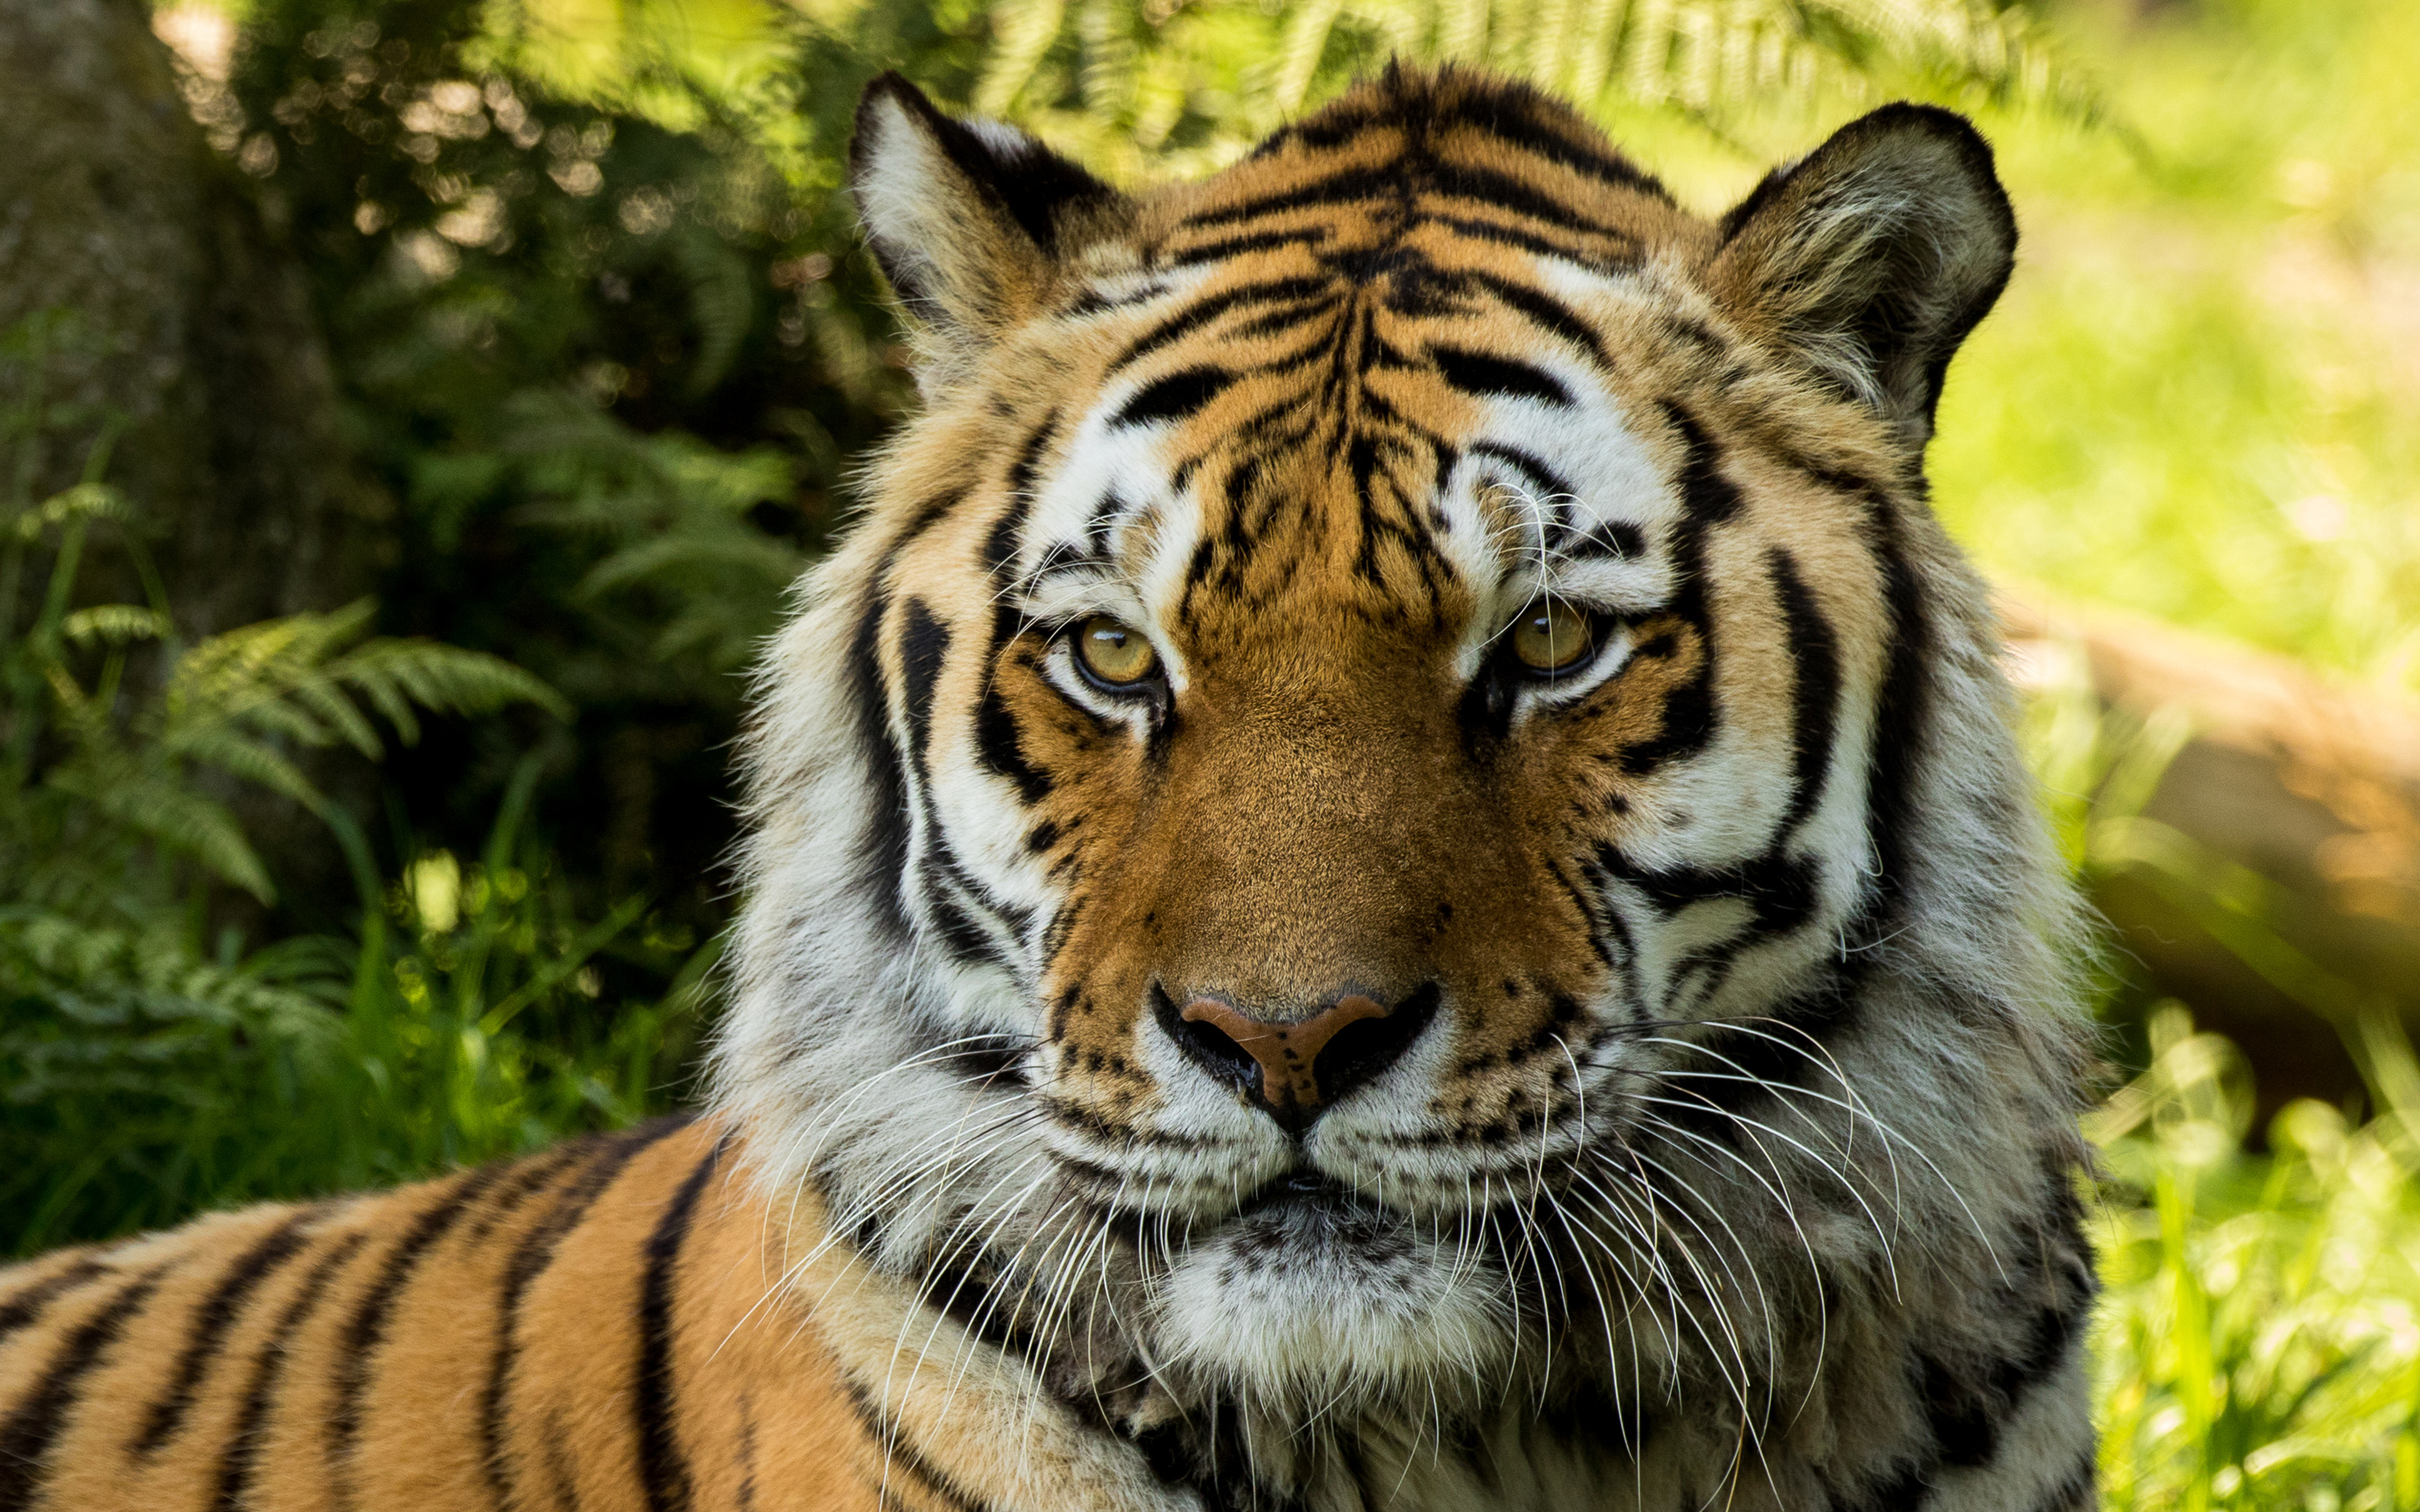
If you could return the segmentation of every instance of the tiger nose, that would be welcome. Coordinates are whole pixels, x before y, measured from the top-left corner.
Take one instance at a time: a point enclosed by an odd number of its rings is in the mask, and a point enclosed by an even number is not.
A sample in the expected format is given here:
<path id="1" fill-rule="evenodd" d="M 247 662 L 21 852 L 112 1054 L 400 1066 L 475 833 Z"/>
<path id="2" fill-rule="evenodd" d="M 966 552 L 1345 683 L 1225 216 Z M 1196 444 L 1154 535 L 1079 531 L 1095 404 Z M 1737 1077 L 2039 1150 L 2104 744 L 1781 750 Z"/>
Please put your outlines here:
<path id="1" fill-rule="evenodd" d="M 1399 1058 L 1433 1017 L 1439 994 L 1434 986 L 1420 989 L 1391 1008 L 1365 993 L 1343 993 L 1309 1019 L 1291 1021 L 1258 1018 L 1215 998 L 1198 997 L 1165 1023 L 1173 1039 L 1210 1072 L 1242 1090 L 1288 1131 L 1300 1134 L 1331 1103 L 1376 1078 Z"/>

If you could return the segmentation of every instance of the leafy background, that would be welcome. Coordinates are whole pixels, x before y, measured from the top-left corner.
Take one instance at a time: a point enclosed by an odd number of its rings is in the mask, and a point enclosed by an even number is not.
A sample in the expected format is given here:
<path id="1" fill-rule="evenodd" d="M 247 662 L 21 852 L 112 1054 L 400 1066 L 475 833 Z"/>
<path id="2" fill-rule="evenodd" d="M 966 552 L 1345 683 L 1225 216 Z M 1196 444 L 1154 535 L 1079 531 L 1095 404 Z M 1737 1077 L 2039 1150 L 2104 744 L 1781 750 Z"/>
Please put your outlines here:
<path id="1" fill-rule="evenodd" d="M 836 188 L 848 116 L 864 79 L 898 66 L 950 103 L 1011 116 L 1121 181 L 1202 171 L 1389 54 L 1478 59 L 1572 94 L 1699 208 L 1716 210 L 1850 114 L 1903 94 L 1968 109 L 1994 138 L 2025 224 L 2021 274 L 1953 372 L 1932 464 L 1943 517 L 1994 575 L 2293 656 L 2353 689 L 2420 690 L 2420 8 L 2411 0 L 179 0 L 154 20 L 179 53 L 185 101 L 305 276 L 353 449 L 381 504 L 359 521 L 374 592 L 355 605 L 193 637 L 147 563 L 161 523 L 111 481 L 142 436 L 50 398 L 45 376 L 93 338 L 69 308 L 20 323 L 0 343 L 14 404 L 0 425 L 0 1234 L 18 1253 L 174 1221 L 206 1207 L 386 1181 L 639 1118 L 685 1095 L 730 902 L 716 862 L 732 836 L 726 757 L 751 651 L 851 504 L 851 466 L 910 403 L 901 344 Z M 2341 1105 L 2302 1099 L 2255 1127 L 2258 1069 L 2112 957 L 2104 964 L 2115 1090 L 2087 1124 L 2102 1148 L 2103 1469 L 2111 1506 L 2420 1509 L 2420 1072 L 2391 1020 L 2362 1022 L 2363 1093 Z M 2055 667 L 2033 698 L 2026 737 L 2080 874 L 2144 865 L 2128 827 L 2179 733 L 2105 709 Z M 72 486 L 38 486 L 35 457 L 79 455 Z"/>

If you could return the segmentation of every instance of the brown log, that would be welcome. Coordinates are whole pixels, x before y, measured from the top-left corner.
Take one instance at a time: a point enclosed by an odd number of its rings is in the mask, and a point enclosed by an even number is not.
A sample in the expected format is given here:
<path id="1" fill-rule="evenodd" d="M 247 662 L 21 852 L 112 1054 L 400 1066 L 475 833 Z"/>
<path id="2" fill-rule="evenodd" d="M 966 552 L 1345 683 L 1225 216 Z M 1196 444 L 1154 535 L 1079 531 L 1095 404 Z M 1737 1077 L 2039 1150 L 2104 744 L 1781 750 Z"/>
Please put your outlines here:
<path id="1" fill-rule="evenodd" d="M 2420 702 L 2338 684 L 2291 660 L 2116 610 L 2059 604 L 2040 594 L 2004 596 L 2001 609 L 2020 674 L 2054 663 L 2059 645 L 2081 651 L 2094 692 L 2107 708 L 2146 718 L 2164 709 L 2181 713 L 2192 732 L 2139 812 L 2149 825 L 2116 830 L 2117 842 L 2091 872 L 2096 901 L 2115 928 L 2119 965 L 2153 995 L 2180 998 L 2202 1024 L 2243 1046 L 2258 1076 L 2262 1117 L 2296 1095 L 2340 1101 L 2362 1092 L 2363 1019 L 2379 1014 L 2420 1029 Z"/>

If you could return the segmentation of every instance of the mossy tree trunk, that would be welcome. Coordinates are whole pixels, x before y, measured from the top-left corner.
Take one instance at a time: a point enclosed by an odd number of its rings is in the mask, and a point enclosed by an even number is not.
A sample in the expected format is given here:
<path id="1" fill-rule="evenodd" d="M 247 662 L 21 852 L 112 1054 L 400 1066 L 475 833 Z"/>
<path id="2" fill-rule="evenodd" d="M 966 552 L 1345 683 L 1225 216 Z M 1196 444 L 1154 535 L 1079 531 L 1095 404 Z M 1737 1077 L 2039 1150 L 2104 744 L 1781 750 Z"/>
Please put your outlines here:
<path id="1" fill-rule="evenodd" d="M 191 110 L 179 67 L 155 33 L 144 0 L 0 0 L 0 336 L 14 337 L 18 360 L 0 363 L 0 416 L 17 417 L 0 439 L 0 522 L 85 478 L 97 460 L 132 512 L 124 526 L 94 532 L 77 560 L 75 603 L 164 601 L 178 641 L 298 610 L 329 609 L 361 596 L 373 582 L 381 496 L 352 458 L 302 268 L 272 231 L 245 176 L 212 148 Z M 294 922 L 330 924 L 325 905 L 352 892 L 324 826 L 290 803 L 231 788 L 226 793 L 289 898 L 312 903 Z M 54 563 L 19 547 L 14 576 L 22 581 L 0 646 L 24 632 L 39 610 Z M 349 793 L 367 779 L 359 764 L 315 758 L 307 764 L 320 783 Z M 266 921 L 245 898 L 218 898 L 210 917 L 256 935 Z M 127 672 L 138 691 L 160 671 L 139 656 Z M 37 684 L 12 690 L 22 702 L 45 697 Z"/>
<path id="2" fill-rule="evenodd" d="M 143 0 L 0 0 L 0 332 L 54 313 L 65 319 L 43 366 L 53 420 L 32 438 L 26 486 L 36 499 L 78 481 L 103 429 L 116 431 L 106 474 L 137 509 L 180 634 L 191 638 L 297 609 L 328 608 L 358 595 L 370 579 L 362 517 L 375 513 L 376 496 L 347 458 L 333 380 L 299 268 L 270 232 L 242 176 L 211 150 L 187 107 L 170 53 L 153 34 Z M 34 376 L 21 363 L 0 378 L 0 406 L 17 407 Z"/>

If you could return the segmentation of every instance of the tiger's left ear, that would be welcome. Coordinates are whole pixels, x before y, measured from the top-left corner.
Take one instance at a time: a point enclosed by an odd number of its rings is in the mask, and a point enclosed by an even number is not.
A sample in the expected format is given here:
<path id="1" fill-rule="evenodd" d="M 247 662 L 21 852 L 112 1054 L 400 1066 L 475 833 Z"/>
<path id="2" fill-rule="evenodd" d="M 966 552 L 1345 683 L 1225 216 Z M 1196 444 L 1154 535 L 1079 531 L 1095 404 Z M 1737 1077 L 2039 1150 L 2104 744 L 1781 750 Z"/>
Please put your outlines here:
<path id="1" fill-rule="evenodd" d="M 1838 391 L 1876 409 L 1916 454 L 1929 439 L 1947 365 L 1968 333 L 1994 303 L 2012 269 L 2017 225 L 1986 142 L 1962 116 L 1937 108 L 1902 103 L 1884 107 L 1846 126 L 1805 160 L 1771 173 L 1720 224 L 1721 246 L 1706 270 L 1714 294 L 1748 331 Z"/>
<path id="2" fill-rule="evenodd" d="M 1130 200 L 1025 134 L 998 122 L 954 120 L 893 71 L 869 84 L 858 107 L 849 164 L 850 186 L 872 249 L 902 302 L 925 329 L 925 382 L 947 377 L 1042 306 L 1065 261 L 1094 239 L 1114 234 L 1132 216 Z"/>

